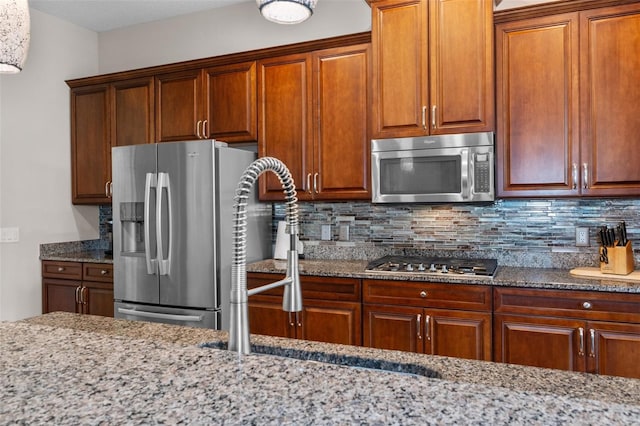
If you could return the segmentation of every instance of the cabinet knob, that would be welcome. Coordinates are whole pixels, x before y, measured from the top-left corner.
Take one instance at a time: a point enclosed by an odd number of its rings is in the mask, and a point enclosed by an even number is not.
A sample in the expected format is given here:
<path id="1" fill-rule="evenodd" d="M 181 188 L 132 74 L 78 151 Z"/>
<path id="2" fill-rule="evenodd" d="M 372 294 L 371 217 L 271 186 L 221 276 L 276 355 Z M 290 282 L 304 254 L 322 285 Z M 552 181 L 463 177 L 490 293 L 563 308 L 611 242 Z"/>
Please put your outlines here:
<path id="1" fill-rule="evenodd" d="M 63 267 L 58 267 L 57 270 L 58 272 L 62 272 L 66 269 Z"/>
<path id="2" fill-rule="evenodd" d="M 586 301 L 582 304 L 582 305 L 584 309 L 590 309 L 592 308 L 592 304 L 590 302 Z"/>
<path id="3" fill-rule="evenodd" d="M 106 270 L 101 270 L 101 274 L 104 275 L 108 274 L 108 271 Z"/>
<path id="4" fill-rule="evenodd" d="M 421 291 L 420 293 L 420 297 L 425 298 L 427 297 L 428 293 L 425 291 Z"/>

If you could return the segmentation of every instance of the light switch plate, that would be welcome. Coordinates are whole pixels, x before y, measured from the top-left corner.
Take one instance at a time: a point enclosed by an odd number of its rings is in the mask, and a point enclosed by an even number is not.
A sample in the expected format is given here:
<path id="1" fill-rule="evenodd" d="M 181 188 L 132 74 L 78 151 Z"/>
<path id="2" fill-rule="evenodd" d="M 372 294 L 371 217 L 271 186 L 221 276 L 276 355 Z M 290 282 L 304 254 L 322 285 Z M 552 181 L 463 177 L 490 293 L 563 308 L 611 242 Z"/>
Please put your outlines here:
<path id="1" fill-rule="evenodd" d="M 8 227 L 6 228 L 0 228 L 0 243 L 14 243 L 19 242 L 19 228 L 15 227 Z"/>

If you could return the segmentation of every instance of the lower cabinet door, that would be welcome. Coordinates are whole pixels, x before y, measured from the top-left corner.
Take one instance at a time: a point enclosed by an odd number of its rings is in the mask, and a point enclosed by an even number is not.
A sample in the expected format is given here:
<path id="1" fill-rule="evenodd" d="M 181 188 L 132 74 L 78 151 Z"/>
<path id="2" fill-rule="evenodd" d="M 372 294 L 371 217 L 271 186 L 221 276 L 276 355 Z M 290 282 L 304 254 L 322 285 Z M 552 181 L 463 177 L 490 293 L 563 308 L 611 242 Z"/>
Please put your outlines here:
<path id="1" fill-rule="evenodd" d="M 77 302 L 78 298 L 78 293 L 81 288 L 81 281 L 50 279 L 43 279 L 43 313 L 47 313 L 51 312 L 60 311 L 76 313 L 79 306 Z"/>
<path id="2" fill-rule="evenodd" d="M 587 336 L 586 323 L 579 320 L 517 315 L 495 314 L 494 321 L 494 360 L 500 362 L 573 371 L 585 371 L 585 352 L 587 348 Z"/>
<path id="3" fill-rule="evenodd" d="M 424 315 L 425 333 L 424 331 L 425 352 L 430 354 L 480 360 L 492 360 L 492 346 L 491 337 L 492 317 L 491 313 L 473 312 L 450 310 L 426 310 Z"/>
<path id="4" fill-rule="evenodd" d="M 587 349 L 587 357 L 588 371 L 593 373 L 634 378 L 640 378 L 640 325 L 602 322 L 590 322 L 586 325 L 588 330 Z"/>
<path id="5" fill-rule="evenodd" d="M 113 284 L 111 283 L 90 282 L 84 281 L 83 286 L 82 304 L 83 308 L 82 313 L 110 317 L 114 317 L 114 297 Z"/>
<path id="6" fill-rule="evenodd" d="M 295 313 L 290 313 L 282 311 L 282 302 L 278 303 L 260 300 L 256 301 L 254 300 L 249 303 L 248 313 L 249 317 L 249 326 L 251 334 L 257 334 L 282 337 L 295 338 L 295 329 L 293 326 L 295 323 Z"/>
<path id="7" fill-rule="evenodd" d="M 364 305 L 364 312 L 363 331 L 364 337 L 364 346 L 385 349 L 397 350 L 420 353 L 424 352 L 423 319 L 423 309 L 419 308 L 379 305 Z"/>
<path id="8" fill-rule="evenodd" d="M 332 343 L 355 345 L 362 345 L 361 321 L 361 307 L 360 303 L 354 303 L 314 300 L 305 300 L 304 306 L 300 321 L 296 324 L 297 332 L 297 337 L 301 339 Z"/>

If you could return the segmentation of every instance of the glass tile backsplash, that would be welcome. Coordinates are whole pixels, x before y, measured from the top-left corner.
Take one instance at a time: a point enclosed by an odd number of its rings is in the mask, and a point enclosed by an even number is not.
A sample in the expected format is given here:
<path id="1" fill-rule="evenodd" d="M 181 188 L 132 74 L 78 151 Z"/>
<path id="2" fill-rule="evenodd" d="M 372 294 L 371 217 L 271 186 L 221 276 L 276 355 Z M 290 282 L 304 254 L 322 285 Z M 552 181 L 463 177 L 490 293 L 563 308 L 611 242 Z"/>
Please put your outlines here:
<path id="1" fill-rule="evenodd" d="M 501 265 L 516 266 L 564 267 L 596 265 L 598 241 L 595 233 L 601 225 L 614 225 L 621 221 L 626 221 L 629 238 L 634 246 L 637 264 L 640 243 L 635 240 L 640 237 L 640 199 L 563 199 L 499 200 L 493 203 L 476 205 L 464 204 L 432 205 L 411 204 L 379 205 L 363 202 L 315 203 L 300 203 L 300 238 L 305 244 L 306 258 L 338 258 L 371 259 L 387 253 L 407 253 L 420 252 L 456 255 L 479 257 L 497 257 Z M 590 247 L 575 247 L 575 226 L 589 227 Z M 100 236 L 105 239 L 107 230 L 106 222 L 111 216 L 111 206 L 100 206 Z M 284 220 L 285 212 L 284 204 L 276 203 L 274 207 L 274 232 L 278 220 Z M 331 225 L 331 241 L 321 241 L 321 225 Z M 349 241 L 338 241 L 340 225 L 349 225 Z"/>

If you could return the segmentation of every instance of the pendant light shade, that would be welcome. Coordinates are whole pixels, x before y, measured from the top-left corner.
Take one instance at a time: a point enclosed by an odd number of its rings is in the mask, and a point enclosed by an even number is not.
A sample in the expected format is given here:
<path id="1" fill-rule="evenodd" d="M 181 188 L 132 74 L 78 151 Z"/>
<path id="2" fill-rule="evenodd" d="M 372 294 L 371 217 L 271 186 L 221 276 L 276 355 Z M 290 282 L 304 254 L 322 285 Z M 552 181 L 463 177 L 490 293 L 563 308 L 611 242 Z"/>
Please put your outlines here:
<path id="1" fill-rule="evenodd" d="M 29 46 L 30 34 L 30 24 L 29 9 L 27 0 L 0 0 L 0 73 L 17 73 L 21 71 L 27 56 Z"/>
<path id="2" fill-rule="evenodd" d="M 303 22 L 313 14 L 313 10 L 318 0 L 256 0 L 259 9 L 261 13 L 267 20 L 281 24 L 295 24 Z"/>

